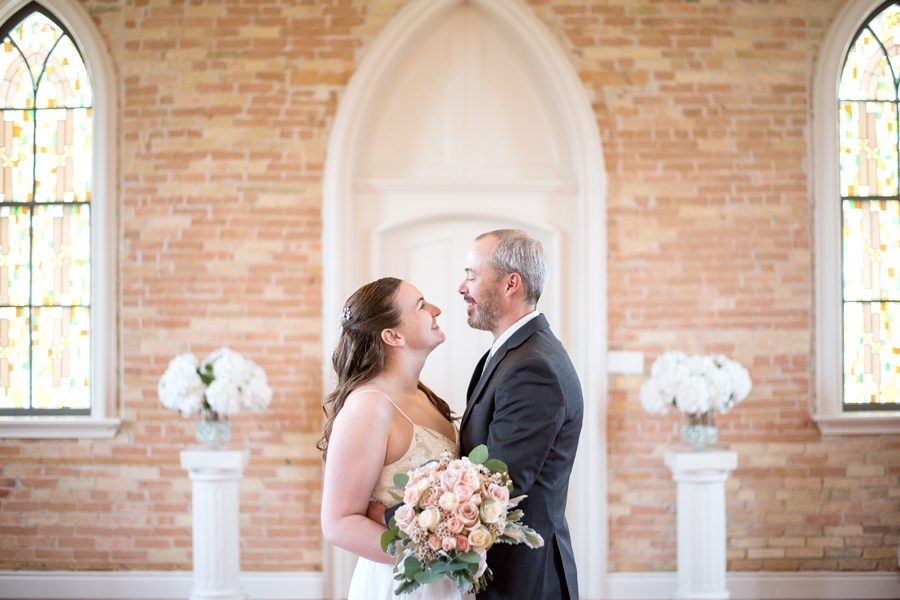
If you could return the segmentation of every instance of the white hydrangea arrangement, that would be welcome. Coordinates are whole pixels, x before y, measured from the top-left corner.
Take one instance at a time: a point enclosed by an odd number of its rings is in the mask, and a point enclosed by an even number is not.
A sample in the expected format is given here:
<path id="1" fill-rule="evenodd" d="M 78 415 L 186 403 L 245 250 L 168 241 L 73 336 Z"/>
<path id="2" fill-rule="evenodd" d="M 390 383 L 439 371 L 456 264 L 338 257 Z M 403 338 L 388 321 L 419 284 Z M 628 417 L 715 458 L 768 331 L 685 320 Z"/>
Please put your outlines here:
<path id="1" fill-rule="evenodd" d="M 645 410 L 652 414 L 665 414 L 671 406 L 686 414 L 699 414 L 713 410 L 723 414 L 747 397 L 753 386 L 748 371 L 738 363 L 722 355 L 688 355 L 674 350 L 660 355 L 651 367 L 651 375 L 640 388 L 640 399 Z"/>
<path id="2" fill-rule="evenodd" d="M 204 419 L 215 420 L 237 413 L 243 408 L 261 411 L 270 405 L 272 391 L 267 382 L 265 371 L 253 361 L 224 346 L 210 355 L 199 365 L 194 354 L 185 353 L 173 358 L 159 382 L 158 391 L 161 402 L 167 407 L 177 410 L 185 417 L 200 413 Z"/>

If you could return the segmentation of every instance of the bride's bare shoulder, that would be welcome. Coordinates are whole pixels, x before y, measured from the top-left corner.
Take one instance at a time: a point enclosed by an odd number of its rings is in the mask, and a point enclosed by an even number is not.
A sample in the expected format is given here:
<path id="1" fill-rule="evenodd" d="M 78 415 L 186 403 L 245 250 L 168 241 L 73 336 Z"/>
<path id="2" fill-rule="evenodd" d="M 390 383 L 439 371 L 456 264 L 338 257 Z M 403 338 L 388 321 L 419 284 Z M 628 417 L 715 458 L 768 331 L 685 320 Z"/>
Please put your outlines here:
<path id="1" fill-rule="evenodd" d="M 340 413 L 355 419 L 381 421 L 390 421 L 393 416 L 393 406 L 389 397 L 378 389 L 367 388 L 353 391 L 349 394 Z"/>

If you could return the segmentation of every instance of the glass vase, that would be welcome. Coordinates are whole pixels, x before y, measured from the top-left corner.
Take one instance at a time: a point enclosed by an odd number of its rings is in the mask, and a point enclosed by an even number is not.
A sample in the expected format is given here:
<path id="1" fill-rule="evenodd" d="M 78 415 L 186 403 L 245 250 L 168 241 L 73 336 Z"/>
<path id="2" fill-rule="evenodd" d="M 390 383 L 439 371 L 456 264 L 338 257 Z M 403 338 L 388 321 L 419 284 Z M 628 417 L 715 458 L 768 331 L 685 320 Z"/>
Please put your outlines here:
<path id="1" fill-rule="evenodd" d="M 710 410 L 702 413 L 694 413 L 686 414 L 687 422 L 682 429 L 682 441 L 695 450 L 702 450 L 717 441 L 717 431 L 714 420 L 714 411 Z"/>
<path id="2" fill-rule="evenodd" d="M 209 449 L 216 449 L 231 440 L 231 422 L 226 418 L 220 417 L 216 419 L 201 419 L 197 421 L 196 432 L 196 439 L 203 444 Z"/>

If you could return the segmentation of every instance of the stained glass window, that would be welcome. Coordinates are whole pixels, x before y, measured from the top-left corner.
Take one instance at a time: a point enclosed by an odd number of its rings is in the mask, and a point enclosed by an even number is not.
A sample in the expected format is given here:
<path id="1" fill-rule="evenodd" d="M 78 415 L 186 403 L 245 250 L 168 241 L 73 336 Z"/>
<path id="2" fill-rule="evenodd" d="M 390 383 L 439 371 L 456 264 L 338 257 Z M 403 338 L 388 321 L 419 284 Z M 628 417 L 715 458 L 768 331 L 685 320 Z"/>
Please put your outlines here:
<path id="1" fill-rule="evenodd" d="M 840 189 L 842 201 L 843 347 L 843 405 L 845 410 L 897 410 L 900 406 L 900 188 L 900 145 L 898 113 L 898 90 L 900 86 L 900 3 L 891 2 L 884 5 L 860 28 L 846 56 L 838 89 Z"/>
<path id="2" fill-rule="evenodd" d="M 0 30 L 0 240 L 0 415 L 36 415 L 91 414 L 91 264 L 92 112 L 92 87 L 83 58 L 68 31 L 49 13 L 34 3 L 13 16 Z"/>

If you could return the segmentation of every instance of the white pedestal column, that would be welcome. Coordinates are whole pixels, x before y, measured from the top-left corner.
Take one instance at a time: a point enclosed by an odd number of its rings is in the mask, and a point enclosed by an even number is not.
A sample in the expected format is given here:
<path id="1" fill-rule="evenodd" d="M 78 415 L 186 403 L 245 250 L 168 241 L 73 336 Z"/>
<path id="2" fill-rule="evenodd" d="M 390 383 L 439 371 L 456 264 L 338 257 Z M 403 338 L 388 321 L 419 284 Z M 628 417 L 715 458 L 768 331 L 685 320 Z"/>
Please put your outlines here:
<path id="1" fill-rule="evenodd" d="M 243 600 L 247 598 L 240 585 L 239 486 L 243 471 L 249 460 L 249 451 L 203 449 L 198 447 L 181 452 L 181 466 L 189 471 L 192 483 L 193 553 L 193 584 L 190 600 Z"/>
<path id="2" fill-rule="evenodd" d="M 721 451 L 699 452 L 665 452 L 665 463 L 672 472 L 677 485 L 677 583 L 676 599 L 727 600 L 730 596 L 726 586 L 726 533 L 725 484 L 730 472 L 737 467 L 737 453 Z"/>

